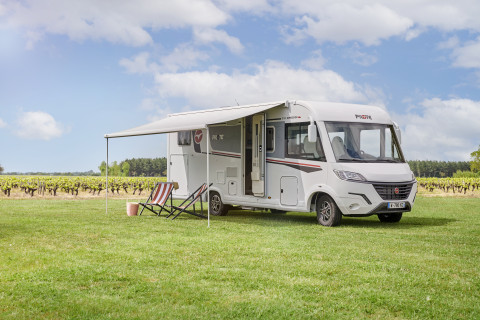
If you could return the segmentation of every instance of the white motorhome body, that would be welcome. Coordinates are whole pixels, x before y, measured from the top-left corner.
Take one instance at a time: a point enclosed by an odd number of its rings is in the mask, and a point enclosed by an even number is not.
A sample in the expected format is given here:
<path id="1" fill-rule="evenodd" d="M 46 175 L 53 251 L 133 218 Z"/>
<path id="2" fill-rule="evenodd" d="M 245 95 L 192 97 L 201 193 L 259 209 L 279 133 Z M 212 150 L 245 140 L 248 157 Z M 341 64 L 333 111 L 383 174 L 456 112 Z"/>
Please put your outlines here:
<path id="1" fill-rule="evenodd" d="M 175 114 L 172 123 L 183 117 L 187 119 L 205 119 L 206 126 L 194 128 L 187 125 L 168 131 L 168 181 L 177 181 L 180 187 L 173 195 L 178 198 L 185 197 L 207 180 L 212 184 L 210 190 L 211 210 L 214 215 L 223 215 L 231 205 L 252 208 L 265 208 L 278 211 L 316 211 L 319 223 L 326 225 L 338 225 L 342 216 L 365 216 L 378 214 L 381 221 L 398 222 L 404 212 L 410 211 L 413 205 L 417 189 L 416 181 L 401 152 L 399 129 L 383 109 L 371 106 L 323 102 L 288 101 L 284 102 L 214 109 Z M 207 153 L 209 158 L 209 165 L 207 170 Z"/>

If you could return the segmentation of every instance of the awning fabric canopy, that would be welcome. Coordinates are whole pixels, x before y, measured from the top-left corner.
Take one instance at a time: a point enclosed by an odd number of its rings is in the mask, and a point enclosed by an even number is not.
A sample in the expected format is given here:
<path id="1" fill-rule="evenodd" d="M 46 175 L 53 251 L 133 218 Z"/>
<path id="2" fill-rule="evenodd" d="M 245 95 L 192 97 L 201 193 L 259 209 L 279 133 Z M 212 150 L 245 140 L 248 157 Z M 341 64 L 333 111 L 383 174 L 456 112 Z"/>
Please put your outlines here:
<path id="1" fill-rule="evenodd" d="M 113 138 L 156 134 L 183 131 L 188 130 L 203 129 L 210 125 L 222 123 L 238 119 L 264 111 L 285 104 L 283 100 L 282 102 L 273 102 L 269 103 L 212 109 L 189 112 L 172 114 L 166 118 L 133 128 L 118 132 L 105 135 L 105 138 Z"/>

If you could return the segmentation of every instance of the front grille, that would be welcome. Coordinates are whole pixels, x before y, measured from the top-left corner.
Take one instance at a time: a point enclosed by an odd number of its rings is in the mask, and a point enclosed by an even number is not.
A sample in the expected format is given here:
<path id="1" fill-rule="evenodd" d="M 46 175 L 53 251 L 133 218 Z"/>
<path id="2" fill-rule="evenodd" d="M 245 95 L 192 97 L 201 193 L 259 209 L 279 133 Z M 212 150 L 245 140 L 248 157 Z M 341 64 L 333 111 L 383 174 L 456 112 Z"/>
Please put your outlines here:
<path id="1" fill-rule="evenodd" d="M 410 194 L 413 184 L 411 183 L 406 184 L 372 184 L 379 195 L 383 200 L 403 200 L 407 199 Z"/>

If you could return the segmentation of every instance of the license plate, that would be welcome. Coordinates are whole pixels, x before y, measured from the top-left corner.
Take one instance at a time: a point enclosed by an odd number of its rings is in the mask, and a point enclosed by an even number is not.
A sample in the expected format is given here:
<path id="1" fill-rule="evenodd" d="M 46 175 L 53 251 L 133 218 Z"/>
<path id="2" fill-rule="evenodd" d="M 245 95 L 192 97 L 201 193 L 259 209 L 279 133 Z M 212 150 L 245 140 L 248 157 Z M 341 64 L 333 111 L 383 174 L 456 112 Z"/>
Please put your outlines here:
<path id="1" fill-rule="evenodd" d="M 406 205 L 405 202 L 390 202 L 387 204 L 387 208 L 390 209 L 404 209 Z"/>

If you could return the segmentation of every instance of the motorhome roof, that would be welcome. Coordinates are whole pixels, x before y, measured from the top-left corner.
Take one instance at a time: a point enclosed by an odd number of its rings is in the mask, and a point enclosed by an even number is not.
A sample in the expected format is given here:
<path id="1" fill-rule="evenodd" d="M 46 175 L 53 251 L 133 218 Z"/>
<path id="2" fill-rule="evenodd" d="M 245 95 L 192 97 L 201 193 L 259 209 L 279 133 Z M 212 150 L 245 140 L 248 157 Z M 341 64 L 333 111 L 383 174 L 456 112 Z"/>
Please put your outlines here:
<path id="1" fill-rule="evenodd" d="M 376 123 L 392 124 L 392 121 L 386 111 L 379 107 L 368 105 L 353 104 L 332 102 L 306 101 L 295 101 L 295 104 L 304 106 L 312 112 L 314 118 L 323 121 L 331 121 L 354 122 L 366 120 Z"/>

